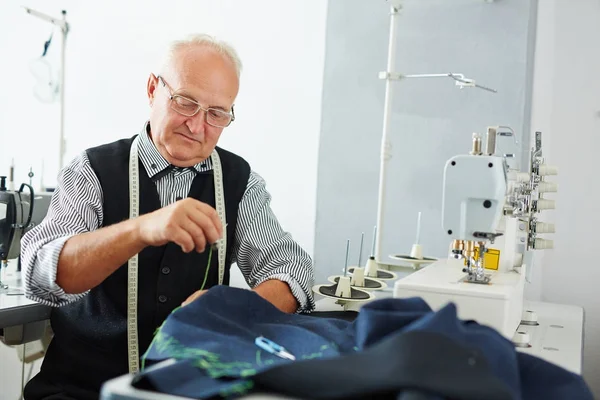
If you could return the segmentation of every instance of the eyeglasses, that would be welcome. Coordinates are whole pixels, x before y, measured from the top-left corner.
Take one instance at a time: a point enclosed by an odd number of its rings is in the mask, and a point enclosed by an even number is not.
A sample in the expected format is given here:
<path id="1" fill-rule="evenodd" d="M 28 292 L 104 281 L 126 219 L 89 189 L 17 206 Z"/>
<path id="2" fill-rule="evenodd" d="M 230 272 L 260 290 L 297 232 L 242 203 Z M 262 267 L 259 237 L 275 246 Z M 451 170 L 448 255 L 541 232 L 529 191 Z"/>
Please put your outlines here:
<path id="1" fill-rule="evenodd" d="M 211 108 L 205 109 L 195 101 L 183 96 L 179 95 L 173 93 L 170 87 L 161 76 L 156 77 L 161 81 L 163 85 L 169 92 L 169 96 L 171 108 L 178 113 L 185 116 L 192 117 L 202 110 L 205 112 L 205 119 L 208 124 L 215 127 L 222 128 L 228 127 L 235 118 L 234 110 L 233 109 L 233 105 L 230 113 L 216 108 Z"/>

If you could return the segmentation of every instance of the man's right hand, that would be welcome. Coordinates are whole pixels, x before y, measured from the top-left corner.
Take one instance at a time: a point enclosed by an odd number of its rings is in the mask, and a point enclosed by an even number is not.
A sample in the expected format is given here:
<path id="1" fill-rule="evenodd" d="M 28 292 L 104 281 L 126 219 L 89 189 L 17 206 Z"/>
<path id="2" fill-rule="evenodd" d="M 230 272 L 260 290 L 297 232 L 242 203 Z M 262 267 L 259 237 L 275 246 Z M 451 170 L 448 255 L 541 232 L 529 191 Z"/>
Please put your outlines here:
<path id="1" fill-rule="evenodd" d="M 184 252 L 188 253 L 195 249 L 199 252 L 203 252 L 207 244 L 212 244 L 218 241 L 223 236 L 223 227 L 215 209 L 209 205 L 192 198 L 186 198 L 151 213 L 140 216 L 137 221 L 140 237 L 146 246 L 160 246 L 172 241 L 180 246 Z"/>

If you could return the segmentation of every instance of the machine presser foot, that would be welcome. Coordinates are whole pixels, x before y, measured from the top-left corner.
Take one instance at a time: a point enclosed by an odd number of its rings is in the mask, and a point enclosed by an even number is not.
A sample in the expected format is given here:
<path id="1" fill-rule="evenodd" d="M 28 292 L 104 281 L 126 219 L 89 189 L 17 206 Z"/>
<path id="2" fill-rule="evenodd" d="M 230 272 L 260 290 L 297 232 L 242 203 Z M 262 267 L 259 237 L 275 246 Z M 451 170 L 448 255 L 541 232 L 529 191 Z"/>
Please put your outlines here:
<path id="1" fill-rule="evenodd" d="M 466 268 L 462 271 L 468 274 L 462 279 L 463 282 L 470 283 L 486 285 L 490 284 L 491 279 L 490 275 L 487 275 L 479 276 L 475 273 L 469 273 L 467 269 Z"/>

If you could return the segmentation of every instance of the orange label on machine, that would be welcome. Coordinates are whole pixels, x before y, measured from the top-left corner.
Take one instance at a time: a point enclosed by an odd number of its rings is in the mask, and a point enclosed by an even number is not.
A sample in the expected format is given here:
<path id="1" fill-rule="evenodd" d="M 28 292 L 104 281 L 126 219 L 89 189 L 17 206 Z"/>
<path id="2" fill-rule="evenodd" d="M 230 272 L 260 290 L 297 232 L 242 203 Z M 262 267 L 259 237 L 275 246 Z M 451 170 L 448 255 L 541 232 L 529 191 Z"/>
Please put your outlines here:
<path id="1" fill-rule="evenodd" d="M 488 249 L 484 256 L 484 265 L 485 269 L 498 270 L 499 266 L 500 250 L 496 249 Z M 479 260 L 479 249 L 477 246 L 475 249 L 475 260 Z M 466 266 L 466 258 L 464 263 Z"/>

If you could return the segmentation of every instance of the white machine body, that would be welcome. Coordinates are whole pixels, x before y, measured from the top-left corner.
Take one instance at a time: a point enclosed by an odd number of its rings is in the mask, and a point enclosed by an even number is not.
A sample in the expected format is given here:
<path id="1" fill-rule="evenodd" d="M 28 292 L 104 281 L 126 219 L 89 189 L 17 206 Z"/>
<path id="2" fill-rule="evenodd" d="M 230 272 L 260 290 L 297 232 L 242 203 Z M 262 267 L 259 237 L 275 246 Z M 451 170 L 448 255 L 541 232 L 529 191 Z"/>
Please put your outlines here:
<path id="1" fill-rule="evenodd" d="M 498 225 L 502 216 L 507 190 L 507 180 L 504 160 L 500 157 L 491 156 L 459 155 L 448 160 L 445 166 L 443 182 L 443 202 L 442 213 L 443 227 L 451 239 L 478 241 L 485 240 L 481 236 L 477 237 L 475 233 L 496 233 Z"/>
<path id="2" fill-rule="evenodd" d="M 419 297 L 426 301 L 433 310 L 438 310 L 451 302 L 457 305 L 458 318 L 465 320 L 473 320 L 492 327 L 511 340 L 522 319 L 525 278 L 524 267 L 520 273 L 515 271 L 505 273 L 496 271 L 489 271 L 491 284 L 487 285 L 464 282 L 463 260 L 456 260 L 449 258 L 440 260 L 396 282 L 394 289 L 394 297 L 406 298 Z"/>
<path id="3" fill-rule="evenodd" d="M 394 287 L 394 297 L 406 298 L 413 297 L 423 298 L 435 311 L 451 302 L 456 303 L 459 319 L 472 320 L 492 327 L 516 343 L 523 340 L 516 331 L 523 319 L 524 293 L 527 269 L 532 267 L 524 262 L 533 258 L 525 255 L 531 250 L 553 247 L 552 241 L 538 238 L 537 234 L 555 232 L 554 226 L 537 220 L 536 214 L 545 209 L 554 208 L 545 206 L 551 200 L 543 199 L 540 194 L 556 190 L 556 186 L 544 181 L 548 167 L 544 169 L 541 147 L 541 133 L 536 132 L 536 143 L 531 153 L 530 173 L 508 169 L 505 158 L 494 156 L 496 134 L 501 135 L 496 127 L 488 128 L 488 145 L 485 154 L 481 149 L 481 138 L 474 134 L 472 154 L 452 157 L 446 164 L 444 174 L 442 221 L 444 232 L 451 241 L 448 258 L 441 259 L 397 281 Z M 491 258 L 480 257 L 475 250 L 490 256 L 492 249 L 499 250 L 496 264 L 487 264 Z M 556 175 L 557 171 L 551 169 L 552 174 Z"/>

